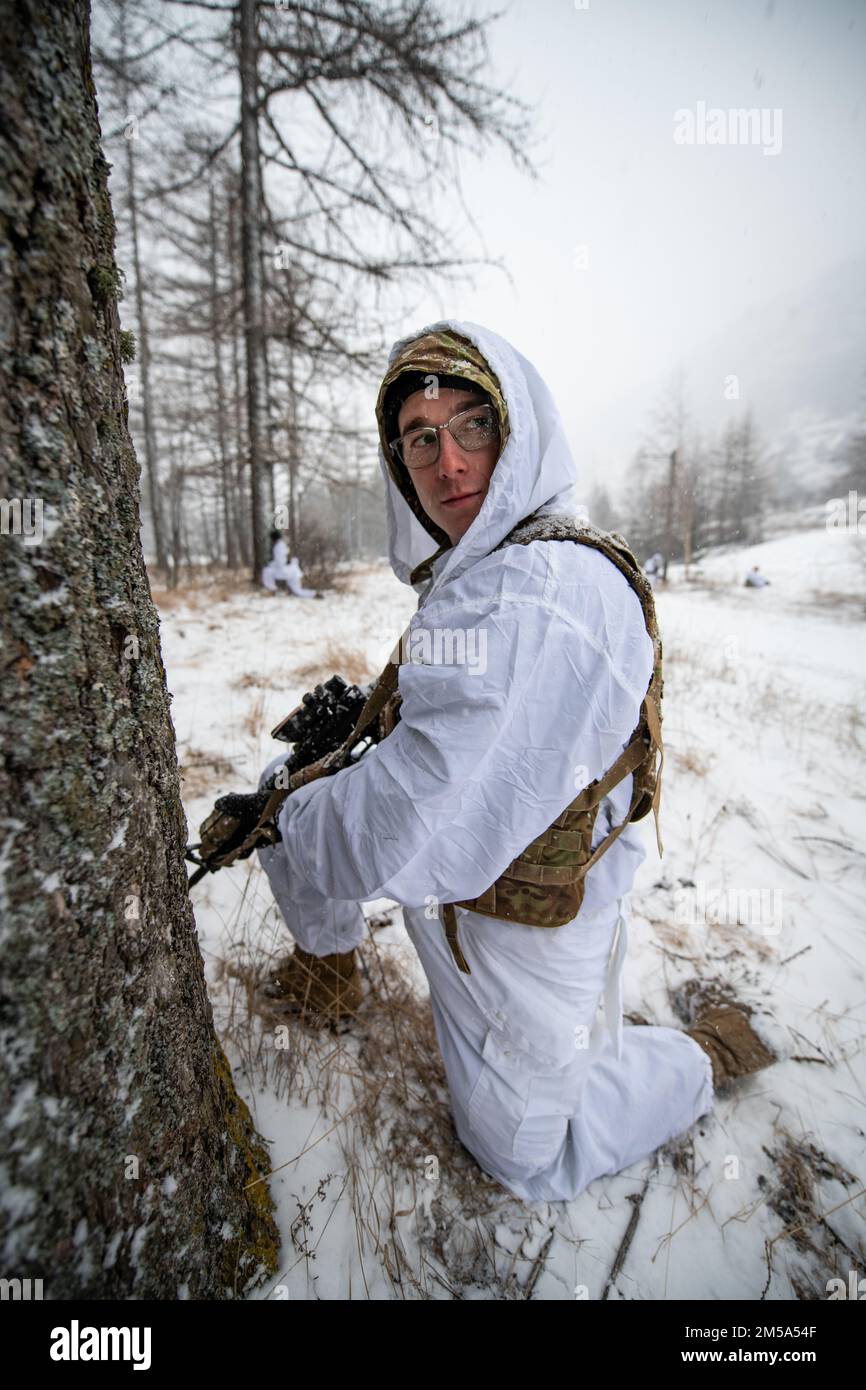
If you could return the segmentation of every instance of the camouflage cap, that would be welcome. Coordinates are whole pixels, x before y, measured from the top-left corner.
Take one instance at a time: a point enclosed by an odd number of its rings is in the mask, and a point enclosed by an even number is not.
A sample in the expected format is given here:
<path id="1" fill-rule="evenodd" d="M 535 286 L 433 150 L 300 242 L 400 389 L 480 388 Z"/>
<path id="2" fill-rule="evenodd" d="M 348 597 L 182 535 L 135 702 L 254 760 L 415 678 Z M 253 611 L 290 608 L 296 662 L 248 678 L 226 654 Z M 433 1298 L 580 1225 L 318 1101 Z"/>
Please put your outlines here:
<path id="1" fill-rule="evenodd" d="M 391 452 L 389 442 L 397 433 L 396 419 L 403 396 L 397 383 L 403 374 L 411 374 L 413 389 L 425 389 L 425 378 L 434 377 L 444 379 L 458 378 L 479 386 L 489 397 L 496 410 L 500 432 L 500 454 L 505 445 L 509 432 L 507 405 L 497 376 L 477 347 L 471 340 L 451 330 L 439 330 L 424 335 L 407 344 L 390 365 L 382 381 L 376 402 L 376 417 L 381 447 L 390 473 L 404 498 L 425 529 L 445 548 L 451 544 L 447 535 L 423 510 L 406 466 Z"/>

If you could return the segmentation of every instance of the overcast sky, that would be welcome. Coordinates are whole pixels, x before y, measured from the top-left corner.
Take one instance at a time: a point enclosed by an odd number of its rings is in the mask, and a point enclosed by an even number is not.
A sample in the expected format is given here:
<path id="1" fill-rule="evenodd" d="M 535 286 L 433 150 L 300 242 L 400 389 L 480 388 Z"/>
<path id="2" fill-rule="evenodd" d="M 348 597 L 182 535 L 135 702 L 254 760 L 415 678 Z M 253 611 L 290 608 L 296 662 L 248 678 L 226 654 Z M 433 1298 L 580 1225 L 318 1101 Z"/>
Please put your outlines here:
<path id="1" fill-rule="evenodd" d="M 637 442 L 649 404 L 680 361 L 688 373 L 690 352 L 767 298 L 796 294 L 829 267 L 864 254 L 864 93 L 866 89 L 866 0 L 593 0 L 583 9 L 570 0 L 515 0 L 490 32 L 497 79 L 537 109 L 542 177 L 530 182 L 499 150 L 464 171 L 465 193 L 490 255 L 504 257 L 515 283 L 493 270 L 482 270 L 470 290 L 430 297 L 398 333 L 446 314 L 485 324 L 511 340 L 545 375 L 565 416 L 576 455 L 590 473 L 619 468 Z M 765 134 L 758 144 L 679 144 L 674 137 L 677 110 L 697 110 L 764 108 Z M 453 3 L 454 13 L 484 13 L 485 6 Z M 467 229 L 467 247 L 477 253 L 477 240 Z"/>

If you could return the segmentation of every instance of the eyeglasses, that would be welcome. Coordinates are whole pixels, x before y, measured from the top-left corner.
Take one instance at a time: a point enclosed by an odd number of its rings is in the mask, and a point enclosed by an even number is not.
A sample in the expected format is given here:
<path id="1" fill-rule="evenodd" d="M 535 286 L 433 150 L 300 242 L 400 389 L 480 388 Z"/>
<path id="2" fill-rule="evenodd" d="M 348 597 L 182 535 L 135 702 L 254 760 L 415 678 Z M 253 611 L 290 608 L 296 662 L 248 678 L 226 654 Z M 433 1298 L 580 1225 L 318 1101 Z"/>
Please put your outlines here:
<path id="1" fill-rule="evenodd" d="M 390 442 L 389 446 L 408 469 L 420 469 L 431 465 L 437 460 L 440 451 L 439 432 L 446 428 L 460 448 L 470 451 L 478 450 L 494 442 L 498 436 L 498 423 L 494 406 L 485 404 L 461 411 L 443 424 L 420 426 Z"/>

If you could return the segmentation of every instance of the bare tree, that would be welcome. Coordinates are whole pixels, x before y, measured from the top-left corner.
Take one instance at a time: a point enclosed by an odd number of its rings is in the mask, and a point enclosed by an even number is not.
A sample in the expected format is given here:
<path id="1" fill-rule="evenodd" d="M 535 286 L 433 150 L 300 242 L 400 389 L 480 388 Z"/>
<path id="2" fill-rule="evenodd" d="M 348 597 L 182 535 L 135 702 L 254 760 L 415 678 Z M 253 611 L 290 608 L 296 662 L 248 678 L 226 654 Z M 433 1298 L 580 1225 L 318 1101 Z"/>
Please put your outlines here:
<path id="1" fill-rule="evenodd" d="M 596 483 L 592 489 L 589 500 L 589 512 L 590 520 L 601 529 L 610 530 L 615 530 L 617 525 L 617 517 L 606 486 Z"/>
<path id="2" fill-rule="evenodd" d="M 835 459 L 835 478 L 834 485 L 844 492 L 854 490 L 866 497 L 866 411 L 863 416 L 847 434 L 837 452 Z"/>
<path id="3" fill-rule="evenodd" d="M 349 387 L 380 366 L 384 290 L 404 290 L 411 277 L 431 284 L 482 262 L 461 257 L 430 196 L 433 189 L 459 187 L 458 151 L 503 142 L 518 165 L 530 173 L 526 108 L 491 82 L 484 29 L 496 15 L 451 21 L 432 3 L 421 7 L 412 0 L 335 0 L 331 3 L 264 4 L 260 1 L 144 0 L 159 43 L 184 54 L 183 83 L 217 88 L 225 98 L 207 128 L 182 120 L 178 139 L 160 142 L 165 159 L 137 204 L 156 248 L 170 230 L 176 244 L 206 217 L 218 164 L 236 172 L 239 197 L 223 210 L 233 224 L 225 233 L 226 253 L 240 252 L 238 298 L 221 318 L 237 368 L 228 379 L 241 394 L 234 437 L 249 499 L 245 511 L 252 533 L 248 555 L 256 578 L 264 556 L 264 508 L 288 484 L 290 531 L 296 531 L 302 473 L 315 475 L 336 465 L 325 453 L 329 429 L 322 423 L 323 396 L 338 382 L 337 408 L 345 424 L 353 403 Z M 218 440 L 212 450 L 225 512 L 225 468 Z M 286 477 L 276 470 L 282 446 L 289 464 Z M 350 448 L 341 466 L 353 470 L 355 450 Z M 175 333 L 182 334 L 186 325 L 176 316 Z"/>
<path id="4" fill-rule="evenodd" d="M 741 543 L 753 543 L 762 539 L 766 478 L 760 455 L 760 449 L 750 410 L 734 428 L 732 455 L 732 510 L 731 525 L 734 538 Z"/>
<path id="5" fill-rule="evenodd" d="M 142 434 L 151 522 L 153 530 L 156 566 L 164 570 L 167 563 L 161 495 L 158 472 L 158 449 L 153 391 L 150 314 L 145 291 L 145 277 L 141 244 L 141 214 L 138 191 L 138 145 L 141 114 L 133 109 L 133 92 L 140 96 L 143 111 L 148 102 L 159 102 L 170 91 L 160 81 L 153 61 L 170 40 L 164 38 L 152 42 L 140 32 L 130 0 L 102 0 L 113 22 L 116 42 L 113 53 L 101 46 L 95 56 L 101 72 L 101 79 L 111 92 L 120 118 L 119 129 L 105 131 L 105 142 L 122 141 L 125 184 L 122 195 L 122 215 L 129 229 L 137 344 L 137 398 L 142 414 Z"/>
<path id="6" fill-rule="evenodd" d="M 628 469 L 622 495 L 621 511 L 624 534 L 636 555 L 645 559 L 665 544 L 668 498 L 667 476 L 657 452 L 645 443 L 637 451 Z"/>

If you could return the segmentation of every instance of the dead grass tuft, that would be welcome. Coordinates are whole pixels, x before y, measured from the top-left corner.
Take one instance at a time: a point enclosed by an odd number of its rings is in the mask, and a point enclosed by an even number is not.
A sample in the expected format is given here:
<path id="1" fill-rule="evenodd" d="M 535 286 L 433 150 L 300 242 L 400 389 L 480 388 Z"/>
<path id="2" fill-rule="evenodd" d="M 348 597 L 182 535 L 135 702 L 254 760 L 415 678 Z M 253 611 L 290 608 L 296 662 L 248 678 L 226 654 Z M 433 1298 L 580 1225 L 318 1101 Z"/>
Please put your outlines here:
<path id="1" fill-rule="evenodd" d="M 338 1134 L 345 1161 L 345 1199 L 351 1203 L 359 1249 L 377 1253 L 397 1299 L 463 1298 L 469 1289 L 493 1298 L 522 1299 L 531 1295 L 543 1264 L 537 1253 L 551 1237 L 548 1220 L 530 1211 L 483 1171 L 457 1138 L 451 1114 L 447 1084 L 428 996 L 418 991 L 407 968 L 405 945 L 381 943 L 372 934 L 357 948 L 366 997 L 346 1032 L 338 1034 L 295 1015 L 285 1016 L 260 990 L 285 951 L 268 952 L 260 946 L 218 963 L 216 979 L 230 991 L 229 1017 L 220 1034 L 230 1038 L 251 1081 L 271 1087 L 279 1098 L 319 1107 L 324 1129 Z M 290 1233 L 297 1253 L 313 1255 L 307 1243 L 314 1213 L 308 1212 Z M 515 1233 L 506 1250 L 497 1241 L 505 1220 Z"/>
<path id="2" fill-rule="evenodd" d="M 827 1218 L 863 1194 L 861 1181 L 804 1136 L 798 1137 L 780 1127 L 780 1143 L 772 1148 L 762 1147 L 774 1166 L 776 1181 L 771 1183 L 761 1174 L 758 1181 L 766 1190 L 767 1207 L 783 1222 L 783 1228 L 767 1245 L 768 1283 L 772 1275 L 775 1245 L 786 1239 L 806 1261 L 806 1268 L 789 1272 L 797 1297 L 808 1300 L 827 1299 L 829 1279 L 841 1279 L 847 1286 L 849 1270 L 863 1268 L 864 1254 L 862 1240 L 857 1250 L 852 1249 L 839 1232 L 838 1221 L 831 1223 Z M 818 1184 L 832 1180 L 846 1188 L 854 1186 L 858 1189 L 849 1197 L 828 1206 Z"/>
<path id="3" fill-rule="evenodd" d="M 866 615 L 866 601 L 862 594 L 818 589 L 812 589 L 809 596 L 809 605 L 820 610 L 830 610 L 834 616 L 852 619 L 863 619 Z"/>
<path id="4" fill-rule="evenodd" d="M 272 685 L 271 678 L 260 673 L 247 673 L 235 679 L 231 684 L 232 688 L 237 690 L 262 689 L 267 689 Z"/>
<path id="5" fill-rule="evenodd" d="M 184 800 L 191 800 L 206 794 L 216 783 L 235 773 L 235 767 L 230 761 L 191 747 L 184 753 L 180 766 L 180 778 Z"/>
<path id="6" fill-rule="evenodd" d="M 708 751 L 699 752 L 696 746 L 693 745 L 685 749 L 675 748 L 667 748 L 667 753 L 672 759 L 678 770 L 690 773 L 697 777 L 706 777 L 714 758 Z"/>
<path id="7" fill-rule="evenodd" d="M 265 700 L 264 692 L 259 691 L 251 703 L 248 711 L 243 721 L 243 727 L 252 739 L 257 738 L 261 731 L 263 723 Z"/>
<path id="8" fill-rule="evenodd" d="M 195 610 L 199 608 L 201 596 L 195 589 L 185 586 L 181 586 L 175 589 L 152 589 L 151 593 L 154 604 L 159 612 L 174 612 L 181 608 Z"/>
<path id="9" fill-rule="evenodd" d="M 318 683 L 336 673 L 340 675 L 349 683 L 364 685 L 380 673 L 371 671 L 369 662 L 363 652 L 356 648 L 350 648 L 332 638 L 320 658 L 296 670 L 295 674 L 300 681 L 308 681 L 312 684 Z"/>

